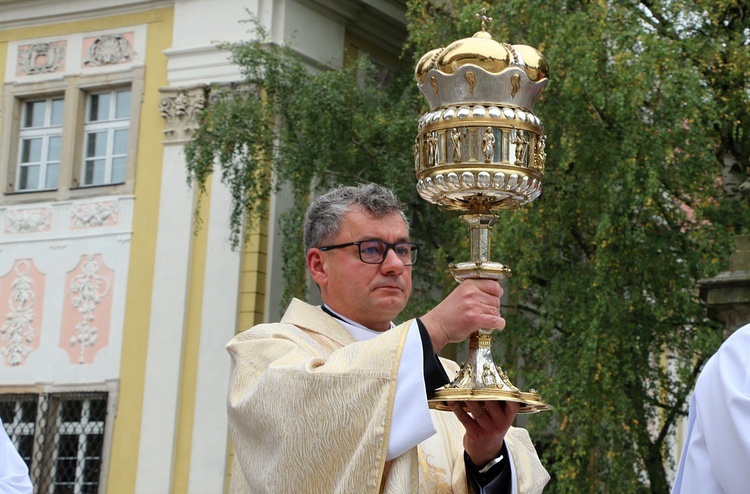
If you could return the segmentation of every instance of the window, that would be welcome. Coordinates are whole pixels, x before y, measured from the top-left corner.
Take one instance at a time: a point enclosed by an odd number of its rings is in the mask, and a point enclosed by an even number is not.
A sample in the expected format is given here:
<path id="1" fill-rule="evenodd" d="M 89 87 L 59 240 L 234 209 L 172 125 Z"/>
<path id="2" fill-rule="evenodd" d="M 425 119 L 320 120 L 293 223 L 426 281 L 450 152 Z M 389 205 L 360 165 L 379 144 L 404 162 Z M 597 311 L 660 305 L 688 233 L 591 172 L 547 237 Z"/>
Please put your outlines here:
<path id="1" fill-rule="evenodd" d="M 28 101 L 23 103 L 21 122 L 19 133 L 18 173 L 17 190 L 22 191 L 45 190 L 56 189 L 58 185 L 62 137 L 64 99 L 60 97 Z"/>
<path id="2" fill-rule="evenodd" d="M 63 393 L 39 394 L 28 393 L 18 394 L 0 394 L 0 416 L 11 440 L 27 463 L 36 492 L 55 494 L 94 494 L 99 492 L 100 478 L 102 469 L 106 420 L 108 412 L 108 392 L 67 392 Z"/>
<path id="3" fill-rule="evenodd" d="M 33 454 L 33 446 L 37 407 L 37 395 L 30 394 L 26 395 L 16 395 L 15 400 L 12 395 L 8 395 L 7 402 L 4 395 L 0 400 L 0 417 L 11 440 L 27 465 L 30 466 Z"/>
<path id="4" fill-rule="evenodd" d="M 85 141 L 84 148 L 84 168 L 82 176 L 82 186 L 121 183 L 125 181 L 125 175 L 128 143 L 130 108 L 131 93 L 130 89 L 91 94 L 87 98 L 86 122 L 84 128 Z"/>
<path id="5" fill-rule="evenodd" d="M 79 75 L 27 84 L 7 83 L 3 85 L 0 100 L 0 168 L 0 188 L 4 194 L 0 198 L 4 204 L 23 203 L 34 201 L 58 201 L 109 194 L 128 194 L 133 192 L 136 166 L 137 142 L 144 82 L 144 71 L 141 66 L 127 71 L 103 74 Z"/>

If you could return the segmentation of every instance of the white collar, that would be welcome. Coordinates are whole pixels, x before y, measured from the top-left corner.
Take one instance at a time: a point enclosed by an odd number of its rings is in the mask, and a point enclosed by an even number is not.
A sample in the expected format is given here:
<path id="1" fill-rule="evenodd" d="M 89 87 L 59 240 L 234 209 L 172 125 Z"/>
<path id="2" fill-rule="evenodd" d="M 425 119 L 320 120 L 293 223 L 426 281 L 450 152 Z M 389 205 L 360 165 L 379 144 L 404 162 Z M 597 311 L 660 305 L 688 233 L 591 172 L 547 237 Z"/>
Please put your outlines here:
<path id="1" fill-rule="evenodd" d="M 360 341 L 364 341 L 369 340 L 383 333 L 381 332 L 372 330 L 344 316 L 333 310 L 327 305 L 323 304 L 320 308 L 324 305 L 326 310 L 334 314 L 339 321 L 355 340 Z M 390 321 L 390 328 L 395 327 L 394 323 Z"/>

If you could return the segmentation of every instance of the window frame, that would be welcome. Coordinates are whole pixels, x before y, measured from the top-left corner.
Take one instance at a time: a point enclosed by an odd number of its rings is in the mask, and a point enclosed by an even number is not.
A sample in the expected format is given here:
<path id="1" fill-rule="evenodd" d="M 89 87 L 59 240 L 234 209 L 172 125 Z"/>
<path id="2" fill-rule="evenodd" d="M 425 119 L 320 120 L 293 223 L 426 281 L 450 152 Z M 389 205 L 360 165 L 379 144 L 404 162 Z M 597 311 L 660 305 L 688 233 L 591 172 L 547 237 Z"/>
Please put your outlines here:
<path id="1" fill-rule="evenodd" d="M 80 177 L 80 187 L 92 187 L 123 184 L 126 177 L 124 176 L 122 181 L 114 181 L 112 177 L 114 169 L 114 161 L 118 156 L 115 152 L 115 134 L 119 131 L 128 130 L 128 143 L 130 139 L 130 111 L 127 118 L 117 118 L 116 112 L 117 104 L 116 100 L 119 94 L 126 88 L 130 90 L 129 85 L 120 87 L 108 88 L 104 91 L 90 91 L 85 94 L 85 116 L 82 126 L 81 148 L 82 154 Z M 104 183 L 86 183 L 87 163 L 92 157 L 88 156 L 88 150 L 90 142 L 90 134 L 106 133 L 106 148 L 104 156 Z M 89 116 L 91 108 L 92 96 L 106 94 L 111 96 L 106 120 L 90 121 Z M 127 161 L 129 146 L 126 146 L 126 152 L 125 157 Z M 132 108 L 132 89 L 130 95 Z"/>
<path id="2" fill-rule="evenodd" d="M 144 89 L 144 67 L 136 67 L 126 71 L 92 75 L 77 75 L 33 83 L 7 82 L 3 87 L 2 106 L 7 109 L 0 118 L 0 149 L 7 150 L 0 153 L 0 171 L 2 202 L 6 204 L 64 200 L 99 196 L 103 194 L 132 194 L 134 189 L 141 107 Z M 126 163 L 124 181 L 110 184 L 83 185 L 84 155 L 84 130 L 88 95 L 120 89 L 130 87 L 131 94 Z M 19 133 L 24 104 L 29 101 L 60 96 L 64 98 L 62 137 L 57 188 L 44 190 L 16 190 L 19 168 L 20 138 Z"/>
<path id="3" fill-rule="evenodd" d="M 23 408 L 20 404 L 22 400 L 17 400 L 12 423 L 4 422 L 5 427 L 9 425 L 16 432 L 8 435 L 11 441 L 19 452 L 19 453 L 27 464 L 33 461 L 33 444 L 38 433 L 38 427 L 36 427 L 38 411 L 38 393 L 20 393 L 23 394 L 33 395 L 37 396 L 36 401 L 36 406 L 37 410 L 34 413 L 34 423 L 21 418 Z M 21 437 L 27 438 L 31 438 L 32 444 L 32 450 L 28 457 L 19 449 L 20 445 Z M 18 429 L 22 427 L 26 433 L 19 433 Z M 29 434 L 29 428 L 33 428 L 33 432 Z M 30 403 L 33 400 L 24 400 Z"/>
<path id="4" fill-rule="evenodd" d="M 49 486 L 50 492 L 54 491 L 58 452 L 55 446 L 61 443 L 53 438 L 50 443 L 43 437 L 47 433 L 60 436 L 60 425 L 62 405 L 66 394 L 99 393 L 106 395 L 106 417 L 103 429 L 102 445 L 99 465 L 98 492 L 107 492 L 107 481 L 109 469 L 112 442 L 119 395 L 119 380 L 109 380 L 103 383 L 86 385 L 50 385 L 28 386 L 0 386 L 0 395 L 36 395 L 36 402 L 37 406 L 33 439 L 34 444 L 43 446 L 43 450 L 34 455 L 32 450 L 32 464 L 35 458 L 43 464 L 35 468 L 30 468 L 30 474 L 33 485 L 37 485 L 39 479 L 35 476 L 46 464 L 49 468 Z M 40 426 L 40 420 L 43 414 L 41 395 L 46 395 L 47 401 L 47 411 L 46 424 L 54 424 L 51 433 Z M 11 437 L 14 447 L 18 441 Z M 54 416 L 54 421 L 49 420 Z"/>
<path id="5" fill-rule="evenodd" d="M 79 491 L 88 484 L 85 473 L 89 456 L 86 455 L 88 445 L 94 435 L 101 435 L 103 444 L 103 438 L 106 428 L 107 420 L 102 424 L 95 425 L 95 430 L 86 430 L 91 423 L 90 419 L 93 397 L 81 399 L 80 420 L 65 421 L 63 416 L 65 404 L 74 401 L 68 399 L 65 395 L 74 393 L 56 393 L 47 396 L 50 403 L 50 410 L 55 410 L 50 414 L 54 416 L 54 439 L 48 444 L 49 452 L 43 452 L 43 455 L 49 454 L 50 463 L 49 478 L 50 482 L 49 486 L 52 491 L 59 486 L 72 486 L 74 491 Z M 75 472 L 72 483 L 64 482 L 57 478 L 58 466 L 61 459 L 69 460 L 73 459 L 75 463 Z M 75 457 L 64 456 L 62 441 L 63 435 L 76 437 Z M 99 471 L 101 472 L 103 457 L 103 450 L 99 457 Z M 97 488 L 101 483 L 101 473 L 97 481 Z M 48 416 L 47 420 L 48 424 L 52 417 Z M 105 394 L 107 402 L 110 398 Z"/>
<path id="6" fill-rule="evenodd" d="M 17 139 L 19 151 L 17 155 L 16 165 L 16 176 L 20 179 L 23 174 L 21 169 L 38 166 L 39 170 L 36 187 L 32 188 L 18 189 L 19 183 L 15 183 L 17 192 L 30 192 L 56 190 L 59 185 L 59 171 L 61 148 L 56 161 L 49 161 L 49 150 L 52 139 L 56 137 L 62 141 L 63 127 L 64 122 L 62 118 L 59 125 L 53 125 L 52 118 L 54 101 L 63 101 L 63 118 L 65 101 L 64 94 L 58 95 L 53 94 L 40 98 L 29 98 L 22 101 L 21 106 L 19 130 Z M 26 127 L 25 122 L 28 118 L 30 104 L 44 103 L 43 125 L 32 127 Z M 41 140 L 39 162 L 22 162 L 24 151 L 23 143 L 32 141 Z M 57 183 L 52 187 L 47 187 L 47 182 L 51 163 L 56 163 L 58 170 Z"/>

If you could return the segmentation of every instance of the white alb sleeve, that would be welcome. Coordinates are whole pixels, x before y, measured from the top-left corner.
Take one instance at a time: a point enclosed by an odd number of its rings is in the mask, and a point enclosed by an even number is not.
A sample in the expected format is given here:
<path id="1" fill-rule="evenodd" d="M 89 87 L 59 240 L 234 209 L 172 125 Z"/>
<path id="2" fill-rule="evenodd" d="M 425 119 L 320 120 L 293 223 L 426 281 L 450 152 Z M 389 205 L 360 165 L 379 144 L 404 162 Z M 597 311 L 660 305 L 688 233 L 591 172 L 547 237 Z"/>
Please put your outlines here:
<path id="1" fill-rule="evenodd" d="M 389 461 L 403 454 L 437 432 L 433 424 L 428 407 L 424 378 L 423 349 L 417 321 L 413 320 L 409 329 L 400 362 L 397 378 L 397 385 L 386 460 Z"/>
<path id="2" fill-rule="evenodd" d="M 27 465 L 18 453 L 7 434 L 1 420 L 0 422 L 0 493 L 7 494 L 32 494 L 33 488 L 29 477 Z"/>

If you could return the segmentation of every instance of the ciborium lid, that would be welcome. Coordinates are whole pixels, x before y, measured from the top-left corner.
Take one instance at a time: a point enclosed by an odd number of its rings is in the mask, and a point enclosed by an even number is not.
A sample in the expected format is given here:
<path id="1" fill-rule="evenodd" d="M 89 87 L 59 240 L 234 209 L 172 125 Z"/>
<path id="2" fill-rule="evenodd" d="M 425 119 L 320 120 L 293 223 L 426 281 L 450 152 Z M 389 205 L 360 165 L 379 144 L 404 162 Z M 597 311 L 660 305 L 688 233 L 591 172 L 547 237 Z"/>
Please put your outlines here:
<path id="1" fill-rule="evenodd" d="M 486 30 L 486 23 L 490 21 L 484 10 L 476 16 L 482 20 L 482 29 L 472 37 L 455 41 L 446 47 L 431 50 L 421 57 L 415 69 L 415 77 L 420 90 L 430 104 L 430 110 L 420 117 L 418 134 L 413 151 L 418 184 L 417 188 L 421 197 L 446 209 L 486 212 L 503 209 L 514 209 L 533 200 L 540 195 L 546 158 L 543 124 L 532 111 L 535 102 L 548 83 L 549 65 L 544 55 L 533 47 L 496 42 Z"/>

